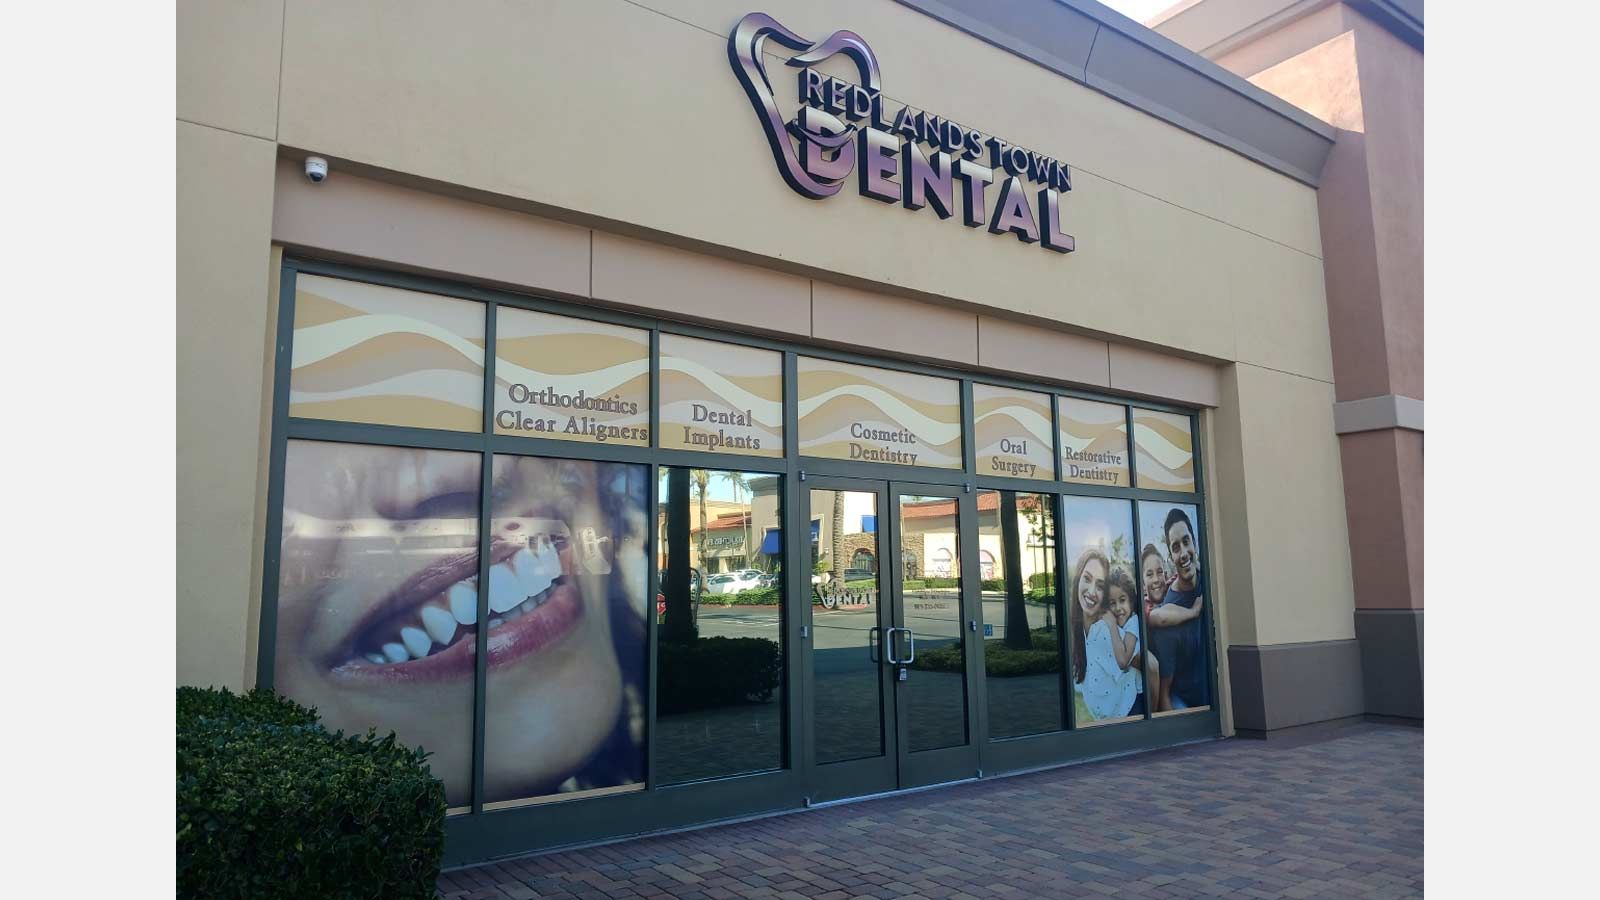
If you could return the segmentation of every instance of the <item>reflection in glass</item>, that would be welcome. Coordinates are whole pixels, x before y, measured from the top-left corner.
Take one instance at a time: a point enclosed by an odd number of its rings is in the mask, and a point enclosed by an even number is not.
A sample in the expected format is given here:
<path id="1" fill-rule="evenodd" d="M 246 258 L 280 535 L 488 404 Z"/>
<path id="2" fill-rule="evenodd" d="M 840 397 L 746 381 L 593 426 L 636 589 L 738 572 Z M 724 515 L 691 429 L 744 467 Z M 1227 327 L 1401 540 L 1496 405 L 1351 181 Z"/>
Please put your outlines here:
<path id="1" fill-rule="evenodd" d="M 656 716 L 656 782 L 665 784 L 779 768 L 783 765 L 783 714 L 781 477 L 776 475 L 665 467 L 661 469 L 660 502 L 657 519 L 661 547 Z"/>
<path id="2" fill-rule="evenodd" d="M 1139 599 L 1135 570 L 1131 504 L 1123 500 L 1071 497 L 1065 499 L 1065 536 L 1067 556 L 1072 565 L 1067 589 L 1068 629 L 1076 722 L 1080 727 L 1142 718 L 1146 708 L 1145 682 L 1153 679 L 1155 656 L 1144 652 Z"/>
<path id="3" fill-rule="evenodd" d="M 1203 616 L 1205 603 L 1197 508 L 1193 505 L 1140 501 L 1139 510 L 1141 540 L 1140 564 L 1144 587 L 1144 608 L 1151 652 L 1161 666 L 1153 695 L 1156 714 L 1210 706 L 1210 640 Z"/>
<path id="4" fill-rule="evenodd" d="M 991 738 L 1013 737 L 1063 729 L 1061 635 L 1056 626 L 1060 618 L 1054 573 L 1055 557 L 1055 524 L 1051 498 L 1039 494 L 984 490 L 978 494 L 980 559 L 994 559 L 994 570 L 983 574 L 983 620 L 986 624 L 984 659 Z"/>
<path id="5" fill-rule="evenodd" d="M 808 498 L 818 540 L 813 543 L 812 610 L 814 627 L 812 657 L 815 689 L 813 703 L 815 755 L 818 764 L 883 755 L 884 751 L 880 644 L 880 579 L 876 495 L 870 492 L 811 490 Z"/>
<path id="6" fill-rule="evenodd" d="M 471 803 L 472 715 L 475 668 L 472 638 L 475 632 L 480 466 L 479 454 L 298 440 L 288 442 L 285 468 L 274 687 L 300 703 L 316 708 L 327 727 L 352 733 L 396 731 L 400 743 L 429 750 L 428 766 L 445 785 L 448 804 L 457 808 Z M 463 590 L 474 597 L 455 615 L 450 599 Z"/>
<path id="7" fill-rule="evenodd" d="M 958 501 L 954 498 L 901 495 L 899 499 L 899 529 L 904 575 L 902 582 L 903 624 L 914 635 L 916 659 L 900 697 L 905 700 L 908 748 L 915 751 L 962 745 L 967 742 L 965 707 L 965 648 L 962 628 Z M 910 654 L 910 645 L 900 636 L 896 654 L 903 658 Z M 928 560 L 926 571 L 917 571 L 917 560 Z"/>
<path id="8" fill-rule="evenodd" d="M 486 805 L 500 806 L 562 798 L 576 792 L 608 792 L 643 788 L 644 675 L 648 469 L 641 465 L 498 455 L 494 458 L 489 570 L 484 792 Z M 450 589 L 452 610 L 477 600 L 475 582 Z"/>

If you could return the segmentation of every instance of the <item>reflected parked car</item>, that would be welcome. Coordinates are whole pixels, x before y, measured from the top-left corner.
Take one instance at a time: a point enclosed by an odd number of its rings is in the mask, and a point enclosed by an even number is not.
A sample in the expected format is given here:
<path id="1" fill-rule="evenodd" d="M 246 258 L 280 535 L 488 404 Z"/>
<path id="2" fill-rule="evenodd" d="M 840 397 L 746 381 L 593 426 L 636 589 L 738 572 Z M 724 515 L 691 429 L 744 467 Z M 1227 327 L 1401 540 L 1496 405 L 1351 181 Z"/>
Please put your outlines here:
<path id="1" fill-rule="evenodd" d="M 707 580 L 706 593 L 716 595 L 734 594 L 743 591 L 759 587 L 760 573 L 756 572 L 753 576 L 746 572 L 712 574 Z"/>

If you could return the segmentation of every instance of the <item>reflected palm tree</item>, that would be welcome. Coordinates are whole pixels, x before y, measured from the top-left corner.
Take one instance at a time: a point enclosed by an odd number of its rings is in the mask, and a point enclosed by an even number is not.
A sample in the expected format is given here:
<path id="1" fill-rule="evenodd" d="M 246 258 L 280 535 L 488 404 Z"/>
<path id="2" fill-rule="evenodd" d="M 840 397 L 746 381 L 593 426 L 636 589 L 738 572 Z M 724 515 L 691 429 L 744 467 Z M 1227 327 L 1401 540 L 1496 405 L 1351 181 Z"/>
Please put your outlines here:
<path id="1" fill-rule="evenodd" d="M 749 492 L 749 485 L 745 475 L 739 472 L 729 471 L 720 471 L 716 473 L 718 479 L 727 483 L 732 487 L 734 503 L 744 503 L 743 496 Z M 747 504 L 744 513 L 744 544 L 745 568 L 753 567 L 754 555 L 751 542 L 751 518 L 749 509 Z"/>
<path id="2" fill-rule="evenodd" d="M 844 526 L 844 492 L 836 490 L 833 494 L 831 529 L 831 568 L 830 585 L 835 591 L 841 590 L 843 586 L 845 566 L 842 549 Z"/>

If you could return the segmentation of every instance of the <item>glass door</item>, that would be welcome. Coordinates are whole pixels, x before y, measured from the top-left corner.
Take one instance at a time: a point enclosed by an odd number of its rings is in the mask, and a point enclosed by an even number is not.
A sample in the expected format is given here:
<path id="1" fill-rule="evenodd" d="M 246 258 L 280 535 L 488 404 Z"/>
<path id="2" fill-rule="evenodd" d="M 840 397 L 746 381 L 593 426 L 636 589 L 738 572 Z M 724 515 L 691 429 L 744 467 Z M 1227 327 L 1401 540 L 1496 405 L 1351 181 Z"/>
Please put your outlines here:
<path id="1" fill-rule="evenodd" d="M 962 554 L 975 552 L 971 495 L 951 488 L 812 477 L 801 492 L 809 531 L 809 601 L 806 605 L 804 672 L 808 696 L 804 749 L 814 802 L 973 777 L 977 770 L 969 635 L 977 632 L 975 567 Z"/>
<path id="2" fill-rule="evenodd" d="M 809 531 L 809 556 L 803 557 L 809 581 L 803 635 L 808 651 L 804 656 L 807 704 L 805 754 L 812 773 L 810 795 L 815 802 L 882 792 L 898 787 L 898 748 L 894 688 L 889 675 L 884 637 L 894 625 L 888 601 L 888 570 L 885 564 L 891 545 L 884 532 L 887 486 L 880 482 L 812 477 L 802 484 L 803 518 Z"/>
<path id="3" fill-rule="evenodd" d="M 891 580 L 893 630 L 885 643 L 885 656 L 895 688 L 899 738 L 899 787 L 909 787 L 973 777 L 977 771 L 977 749 L 973 739 L 976 718 L 973 698 L 970 641 L 978 629 L 976 568 L 968 558 L 974 551 L 972 495 L 954 488 L 894 483 L 891 488 L 894 569 Z"/>

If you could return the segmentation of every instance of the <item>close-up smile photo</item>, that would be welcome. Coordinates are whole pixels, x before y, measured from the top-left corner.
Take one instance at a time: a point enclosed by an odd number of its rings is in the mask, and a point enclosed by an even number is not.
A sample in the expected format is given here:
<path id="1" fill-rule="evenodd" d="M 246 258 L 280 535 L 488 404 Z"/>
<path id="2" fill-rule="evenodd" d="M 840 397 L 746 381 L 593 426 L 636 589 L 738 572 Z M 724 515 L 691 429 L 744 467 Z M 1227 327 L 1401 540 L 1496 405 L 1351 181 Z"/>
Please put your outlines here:
<path id="1" fill-rule="evenodd" d="M 288 451 L 278 607 L 277 680 L 280 691 L 318 709 L 328 724 L 351 732 L 394 728 L 402 741 L 426 746 L 453 808 L 470 804 L 472 705 L 480 619 L 477 521 L 479 454 L 297 440 Z M 494 461 L 488 572 L 485 803 L 513 803 L 587 788 L 617 788 L 637 781 L 643 768 L 635 742 L 643 651 L 638 613 L 644 589 L 642 543 L 636 528 L 642 516 L 642 466 L 501 456 Z M 617 635 L 629 637 L 619 659 Z"/>

